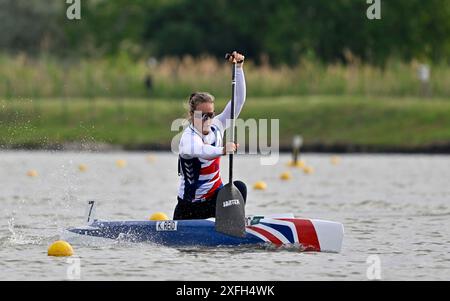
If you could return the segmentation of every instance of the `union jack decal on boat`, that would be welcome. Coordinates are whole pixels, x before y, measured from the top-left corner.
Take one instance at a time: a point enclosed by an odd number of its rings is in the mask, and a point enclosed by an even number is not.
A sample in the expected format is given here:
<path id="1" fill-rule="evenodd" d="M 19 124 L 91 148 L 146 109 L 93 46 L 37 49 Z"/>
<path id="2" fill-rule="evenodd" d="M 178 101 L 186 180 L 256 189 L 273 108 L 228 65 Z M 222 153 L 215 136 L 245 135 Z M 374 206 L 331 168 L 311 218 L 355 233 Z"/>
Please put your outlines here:
<path id="1" fill-rule="evenodd" d="M 258 237 L 264 241 L 278 246 L 290 244 L 301 245 L 305 251 L 321 251 L 320 243 L 312 221 L 307 219 L 289 219 L 273 219 L 261 221 L 255 225 L 247 226 L 246 230 L 248 233 Z"/>

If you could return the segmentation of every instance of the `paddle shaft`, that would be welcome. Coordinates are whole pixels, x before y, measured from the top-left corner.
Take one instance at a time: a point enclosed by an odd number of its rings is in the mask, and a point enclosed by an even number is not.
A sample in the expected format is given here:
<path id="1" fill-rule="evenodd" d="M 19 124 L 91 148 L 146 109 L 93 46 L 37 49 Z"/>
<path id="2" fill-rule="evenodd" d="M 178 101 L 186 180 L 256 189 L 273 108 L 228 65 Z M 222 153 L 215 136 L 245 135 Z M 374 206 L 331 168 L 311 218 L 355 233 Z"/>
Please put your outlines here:
<path id="1" fill-rule="evenodd" d="M 232 82 L 231 86 L 232 86 L 231 107 L 230 120 L 231 124 L 230 129 L 230 141 L 234 143 L 235 143 L 235 112 L 235 97 L 236 75 L 236 65 L 234 62 L 232 65 Z M 229 153 L 229 183 L 233 183 L 233 153 Z"/>
<path id="2" fill-rule="evenodd" d="M 245 201 L 241 193 L 233 182 L 233 155 L 232 151 L 229 155 L 229 183 L 219 190 L 216 201 L 216 214 L 215 227 L 216 231 L 230 236 L 241 237 L 246 237 L 245 216 Z M 235 143 L 235 96 L 236 74 L 236 63 L 233 61 L 232 68 L 232 90 L 230 120 L 231 124 L 230 135 L 230 141 Z M 228 61 L 232 55 L 228 54 L 225 57 Z"/>

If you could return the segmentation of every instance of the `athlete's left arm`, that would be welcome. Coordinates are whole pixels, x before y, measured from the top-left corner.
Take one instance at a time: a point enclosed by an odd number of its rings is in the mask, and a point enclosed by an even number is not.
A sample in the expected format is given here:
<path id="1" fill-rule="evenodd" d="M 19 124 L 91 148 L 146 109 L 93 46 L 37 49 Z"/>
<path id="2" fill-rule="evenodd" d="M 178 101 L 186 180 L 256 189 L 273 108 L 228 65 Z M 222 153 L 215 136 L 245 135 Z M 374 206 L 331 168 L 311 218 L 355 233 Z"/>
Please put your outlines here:
<path id="1" fill-rule="evenodd" d="M 238 117 L 242 109 L 246 99 L 246 86 L 245 77 L 242 64 L 236 64 L 236 76 L 235 99 L 235 118 Z M 229 122 L 231 113 L 231 101 L 229 101 L 222 113 L 218 115 L 214 118 L 213 123 L 219 127 L 223 131 L 229 127 L 231 123 Z"/>

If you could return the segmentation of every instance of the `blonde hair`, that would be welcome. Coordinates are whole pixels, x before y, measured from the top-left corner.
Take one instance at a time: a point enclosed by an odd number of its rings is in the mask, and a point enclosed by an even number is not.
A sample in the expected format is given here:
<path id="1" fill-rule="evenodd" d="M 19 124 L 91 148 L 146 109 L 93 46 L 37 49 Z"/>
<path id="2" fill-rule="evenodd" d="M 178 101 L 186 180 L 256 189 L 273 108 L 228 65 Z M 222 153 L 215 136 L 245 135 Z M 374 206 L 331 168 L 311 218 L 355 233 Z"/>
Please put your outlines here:
<path id="1" fill-rule="evenodd" d="M 214 96 L 209 93 L 205 92 L 196 92 L 191 94 L 189 100 L 188 104 L 189 108 L 189 115 L 192 116 L 198 105 L 202 103 L 214 103 L 214 99 L 215 100 Z"/>

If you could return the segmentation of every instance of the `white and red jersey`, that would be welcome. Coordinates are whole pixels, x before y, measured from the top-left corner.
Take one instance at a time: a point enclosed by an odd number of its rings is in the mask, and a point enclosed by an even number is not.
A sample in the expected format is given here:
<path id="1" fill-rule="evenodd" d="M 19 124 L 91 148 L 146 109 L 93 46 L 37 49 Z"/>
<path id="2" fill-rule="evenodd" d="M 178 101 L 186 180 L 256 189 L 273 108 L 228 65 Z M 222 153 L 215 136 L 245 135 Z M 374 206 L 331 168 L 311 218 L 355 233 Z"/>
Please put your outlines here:
<path id="1" fill-rule="evenodd" d="M 202 134 L 191 124 L 185 129 L 181 137 L 179 148 L 179 166 L 180 182 L 178 196 L 182 200 L 190 202 L 201 202 L 210 199 L 219 188 L 223 186 L 220 174 L 220 159 L 223 154 L 223 136 L 225 129 L 229 127 L 229 120 L 231 109 L 231 103 L 229 102 L 222 113 L 218 115 L 212 120 L 211 129 L 207 135 Z M 245 101 L 246 95 L 246 91 L 244 74 L 242 68 L 236 68 L 236 118 L 239 114 Z"/>
<path id="2" fill-rule="evenodd" d="M 223 151 L 222 144 L 222 136 L 218 128 L 214 125 L 211 126 L 211 132 L 202 139 L 197 130 L 191 124 L 185 131 L 180 142 L 180 149 L 183 149 L 182 145 L 187 139 L 192 140 L 193 144 L 204 143 L 209 146 L 208 150 L 203 149 L 204 155 L 210 150 L 209 156 L 197 157 L 182 156 L 180 151 L 179 162 L 179 171 L 181 178 L 179 189 L 178 197 L 184 200 L 192 202 L 197 202 L 206 200 L 212 197 L 216 190 L 222 186 L 222 181 L 220 175 L 220 159 Z M 214 140 L 212 144 L 207 144 L 203 140 Z M 201 138 L 203 141 L 195 141 Z"/>

